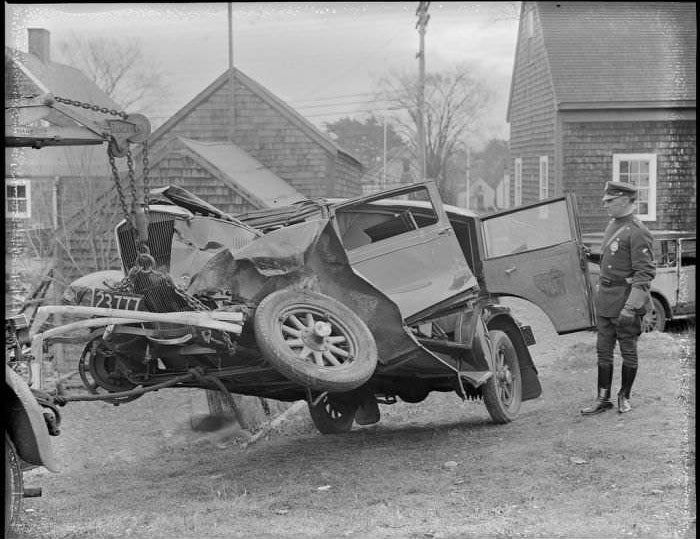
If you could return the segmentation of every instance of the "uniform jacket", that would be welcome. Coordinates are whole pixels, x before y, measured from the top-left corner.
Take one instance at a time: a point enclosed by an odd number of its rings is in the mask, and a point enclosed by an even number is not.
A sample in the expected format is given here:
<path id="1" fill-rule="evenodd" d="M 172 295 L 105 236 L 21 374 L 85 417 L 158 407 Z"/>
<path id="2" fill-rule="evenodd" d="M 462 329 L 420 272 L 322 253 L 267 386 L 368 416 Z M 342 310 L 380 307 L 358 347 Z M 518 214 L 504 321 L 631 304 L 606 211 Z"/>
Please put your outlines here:
<path id="1" fill-rule="evenodd" d="M 602 257 L 600 267 L 600 274 L 595 303 L 597 315 L 612 318 L 617 317 L 630 296 L 630 292 L 635 288 L 644 294 L 635 293 L 633 297 L 643 297 L 642 301 L 632 306 L 642 315 L 648 306 L 651 283 L 656 273 L 653 257 L 653 237 L 645 225 L 634 214 L 618 218 L 611 219 L 605 231 L 602 246 Z"/>

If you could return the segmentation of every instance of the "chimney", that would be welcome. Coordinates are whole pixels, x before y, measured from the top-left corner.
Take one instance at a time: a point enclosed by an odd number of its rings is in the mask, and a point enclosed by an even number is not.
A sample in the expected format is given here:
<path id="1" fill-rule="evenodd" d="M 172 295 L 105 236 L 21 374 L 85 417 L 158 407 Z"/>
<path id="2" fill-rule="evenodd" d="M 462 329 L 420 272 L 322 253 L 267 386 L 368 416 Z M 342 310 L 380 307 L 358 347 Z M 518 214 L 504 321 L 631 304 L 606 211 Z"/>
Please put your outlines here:
<path id="1" fill-rule="evenodd" d="M 36 56 L 45 64 L 50 62 L 50 34 L 48 30 L 41 28 L 28 28 L 28 52 Z"/>

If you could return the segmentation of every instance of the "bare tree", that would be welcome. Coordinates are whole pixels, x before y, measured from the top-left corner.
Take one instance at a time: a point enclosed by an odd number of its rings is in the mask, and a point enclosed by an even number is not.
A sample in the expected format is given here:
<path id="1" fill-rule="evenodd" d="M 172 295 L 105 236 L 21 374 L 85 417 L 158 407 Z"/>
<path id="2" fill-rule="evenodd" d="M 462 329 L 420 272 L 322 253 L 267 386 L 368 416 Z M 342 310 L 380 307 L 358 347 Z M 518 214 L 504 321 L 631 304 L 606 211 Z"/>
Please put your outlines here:
<path id="1" fill-rule="evenodd" d="M 58 44 L 58 51 L 63 62 L 80 70 L 96 83 L 98 87 L 124 109 L 133 112 L 149 113 L 158 104 L 168 97 L 169 91 L 166 72 L 148 60 L 141 43 L 138 39 L 97 37 L 85 38 L 73 33 L 69 39 Z"/>
<path id="2" fill-rule="evenodd" d="M 450 71 L 427 74 L 425 80 L 425 104 L 426 176 L 437 181 L 444 199 L 450 202 L 454 198 L 448 177 L 449 163 L 459 148 L 475 133 L 481 119 L 485 116 L 490 99 L 490 94 L 484 82 L 479 79 L 476 73 L 465 66 L 459 66 Z M 417 147 L 418 79 L 414 74 L 400 73 L 381 80 L 379 84 L 382 97 L 394 103 L 404 113 L 394 118 L 400 134 L 408 140 L 414 155 L 418 155 Z"/>

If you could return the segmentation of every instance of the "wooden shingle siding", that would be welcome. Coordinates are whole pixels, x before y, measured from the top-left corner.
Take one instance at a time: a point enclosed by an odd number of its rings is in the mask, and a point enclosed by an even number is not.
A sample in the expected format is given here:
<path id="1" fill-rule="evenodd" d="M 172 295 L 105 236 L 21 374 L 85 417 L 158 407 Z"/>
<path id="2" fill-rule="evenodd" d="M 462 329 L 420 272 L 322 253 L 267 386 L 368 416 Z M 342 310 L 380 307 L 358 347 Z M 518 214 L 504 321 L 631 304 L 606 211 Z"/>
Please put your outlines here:
<path id="1" fill-rule="evenodd" d="M 563 124 L 563 173 L 566 191 L 576 192 L 583 233 L 597 232 L 603 229 L 609 219 L 601 203 L 601 195 L 605 182 L 613 179 L 613 153 L 649 153 L 657 155 L 657 220 L 646 224 L 652 229 L 691 230 L 695 228 L 696 202 L 696 129 L 694 121 L 670 122 L 568 122 Z"/>
<path id="2" fill-rule="evenodd" d="M 521 14 L 508 110 L 511 132 L 509 169 L 513 177 L 514 159 L 522 161 L 522 203 L 535 202 L 539 196 L 539 163 L 542 156 L 548 159 L 550 197 L 570 191 L 576 195 L 583 232 L 599 232 L 609 220 L 601 202 L 601 192 L 606 181 L 613 180 L 613 154 L 652 154 L 657 157 L 655 220 L 645 222 L 652 229 L 691 229 L 695 228 L 696 196 L 696 156 L 695 84 L 697 27 L 695 3 L 678 2 L 652 3 L 615 2 L 522 2 Z"/>
<path id="3" fill-rule="evenodd" d="M 237 79 L 234 93 L 235 105 L 235 125 L 230 110 L 231 95 L 227 78 L 222 84 L 206 95 L 206 99 L 196 100 L 197 104 L 157 138 L 151 151 L 154 155 L 163 150 L 169 142 L 178 136 L 201 141 L 225 141 L 229 140 L 248 153 L 275 174 L 307 197 L 340 196 L 361 194 L 361 166 L 353 159 L 344 157 L 342 153 L 318 143 L 318 134 L 311 136 L 307 129 L 301 129 L 298 120 L 294 121 L 274 106 L 270 102 Z M 330 177 L 330 170 L 337 170 L 341 178 Z M 348 162 L 336 167 L 334 162 L 329 168 L 329 161 Z M 337 193 L 334 189 L 335 185 L 341 186 Z M 164 166 L 160 162 L 156 167 Z"/>
<path id="4" fill-rule="evenodd" d="M 513 76 L 512 101 L 509 113 L 511 119 L 510 160 L 509 166 L 511 177 L 514 177 L 513 160 L 518 157 L 522 158 L 522 204 L 538 201 L 539 193 L 539 156 L 549 156 L 550 178 L 550 185 L 554 178 L 552 171 L 555 165 L 554 157 L 555 124 L 556 120 L 554 90 L 551 82 L 542 33 L 534 6 L 530 5 L 524 8 L 522 25 L 528 11 L 532 11 L 534 19 L 534 33 L 530 39 L 523 30 L 519 34 L 517 49 L 517 57 Z M 557 192 L 557 187 L 550 186 L 550 193 Z M 515 202 L 511 191 L 511 205 Z"/>
<path id="5" fill-rule="evenodd" d="M 151 184 L 160 186 L 175 185 L 194 193 L 216 207 L 225 212 L 235 214 L 257 208 L 239 194 L 230 189 L 188 157 L 184 156 L 171 156 L 167 161 L 167 167 L 162 164 L 154 173 Z"/>

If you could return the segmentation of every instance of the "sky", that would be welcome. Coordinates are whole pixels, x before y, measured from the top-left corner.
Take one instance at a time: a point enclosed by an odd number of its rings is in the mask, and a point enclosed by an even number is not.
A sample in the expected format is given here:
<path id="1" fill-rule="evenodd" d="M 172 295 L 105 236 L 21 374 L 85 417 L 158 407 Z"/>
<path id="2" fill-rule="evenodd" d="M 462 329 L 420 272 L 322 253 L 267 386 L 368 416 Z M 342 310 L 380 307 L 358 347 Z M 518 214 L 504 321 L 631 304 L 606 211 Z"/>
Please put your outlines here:
<path id="1" fill-rule="evenodd" d="M 316 125 L 345 116 L 362 117 L 370 112 L 380 115 L 387 110 L 370 98 L 380 77 L 399 72 L 418 73 L 419 34 L 416 28 L 418 2 L 233 2 L 233 62 L 235 66 L 292 106 Z M 226 70 L 229 64 L 229 3 L 90 3 L 6 4 L 5 45 L 26 51 L 26 28 L 44 28 L 50 31 L 52 47 L 76 33 L 87 38 L 93 36 L 138 38 L 144 49 L 144 55 L 167 73 L 171 95 L 154 113 L 153 124 L 158 125 L 185 105 Z M 477 70 L 492 89 L 493 101 L 478 138 L 508 138 L 508 126 L 505 120 L 518 26 L 519 2 L 430 2 L 428 12 L 430 16 L 425 37 L 426 72 L 439 71 L 466 64 Z"/>

